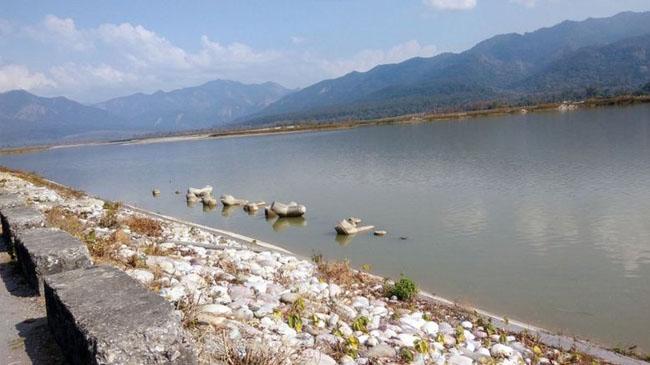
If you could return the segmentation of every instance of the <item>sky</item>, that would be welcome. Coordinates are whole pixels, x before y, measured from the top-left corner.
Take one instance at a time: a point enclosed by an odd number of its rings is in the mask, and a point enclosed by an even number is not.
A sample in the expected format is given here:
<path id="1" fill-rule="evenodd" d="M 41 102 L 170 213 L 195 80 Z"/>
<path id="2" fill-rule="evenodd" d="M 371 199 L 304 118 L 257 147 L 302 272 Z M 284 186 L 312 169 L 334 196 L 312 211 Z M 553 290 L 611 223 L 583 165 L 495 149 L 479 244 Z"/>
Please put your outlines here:
<path id="1" fill-rule="evenodd" d="M 197 85 L 215 79 L 228 79 L 248 83 L 276 82 L 290 88 L 301 88 L 324 79 L 339 77 L 352 71 L 366 71 L 379 64 L 395 63 L 414 57 L 430 57 L 440 53 L 462 51 L 489 37 L 503 33 L 532 31 L 564 21 L 610 16 L 623 11 L 650 11 L 650 0 L 225 0 L 123 0 L 101 1 L 75 0 L 0 0 L 0 92 L 15 89 L 24 89 L 41 96 L 65 96 L 81 102 L 92 103 L 137 92 L 151 92 Z"/>

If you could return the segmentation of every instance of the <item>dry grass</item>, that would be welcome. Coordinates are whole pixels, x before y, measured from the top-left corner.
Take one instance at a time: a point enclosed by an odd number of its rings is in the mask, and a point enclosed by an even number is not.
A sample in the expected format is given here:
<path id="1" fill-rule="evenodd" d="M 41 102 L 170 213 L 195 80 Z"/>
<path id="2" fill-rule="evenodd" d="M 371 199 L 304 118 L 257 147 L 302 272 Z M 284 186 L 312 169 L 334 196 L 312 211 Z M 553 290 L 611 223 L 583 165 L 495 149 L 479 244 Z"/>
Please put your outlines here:
<path id="1" fill-rule="evenodd" d="M 158 292 L 163 288 L 161 280 L 163 277 L 163 273 L 160 267 L 156 266 L 150 269 L 150 270 L 154 276 L 154 278 L 150 284 L 149 285 L 149 289 L 157 293 Z"/>
<path id="2" fill-rule="evenodd" d="M 84 227 L 83 225 L 77 216 L 64 207 L 60 206 L 54 206 L 53 208 L 46 212 L 46 218 L 48 226 L 58 228 L 69 233 L 74 236 L 79 238 L 83 238 L 83 233 Z"/>
<path id="3" fill-rule="evenodd" d="M 159 221 L 150 218 L 142 217 L 130 216 L 125 222 L 130 228 L 134 232 L 138 234 L 147 236 L 152 237 L 160 237 L 162 233 L 162 227 Z"/>
<path id="4" fill-rule="evenodd" d="M 280 349 L 273 351 L 270 346 L 260 343 L 255 343 L 250 341 L 244 342 L 235 342 L 229 338 L 225 331 L 220 334 L 216 353 L 208 354 L 210 360 L 227 365 L 283 365 L 290 364 L 290 355 Z"/>
<path id="5" fill-rule="evenodd" d="M 190 330 L 196 328 L 198 325 L 198 317 L 199 313 L 198 304 L 190 298 L 185 297 L 178 302 L 176 306 L 178 310 L 182 311 L 183 315 L 182 322 L 183 327 Z"/>
<path id="6" fill-rule="evenodd" d="M 37 186 L 45 187 L 55 191 L 62 196 L 66 197 L 79 198 L 86 196 L 87 195 L 83 192 L 52 182 L 42 177 L 35 173 L 11 169 L 0 165 L 0 172 L 10 173 L 15 176 L 31 183 Z"/>
<path id="7" fill-rule="evenodd" d="M 103 206 L 104 212 L 102 217 L 99 222 L 99 227 L 110 228 L 115 228 L 119 225 L 118 218 L 118 212 L 121 207 L 121 203 L 115 202 L 106 201 Z"/>
<path id="8" fill-rule="evenodd" d="M 169 254 L 168 250 L 162 249 L 158 244 L 154 243 L 148 245 L 143 249 L 143 253 L 144 253 L 148 256 L 166 256 Z"/>
<path id="9" fill-rule="evenodd" d="M 324 281 L 336 283 L 340 285 L 350 285 L 356 283 L 363 284 L 370 281 L 370 277 L 367 275 L 351 268 L 347 260 L 341 261 L 327 261 L 322 258 L 322 256 L 315 257 L 314 261 L 317 266 L 319 278 Z"/>
<path id="10" fill-rule="evenodd" d="M 121 244 L 118 238 L 118 231 L 114 232 L 110 236 L 97 238 L 94 230 L 84 237 L 84 241 L 86 244 L 90 253 L 95 261 L 113 264 L 117 266 L 124 266 L 120 262 L 114 259 L 113 255 Z"/>

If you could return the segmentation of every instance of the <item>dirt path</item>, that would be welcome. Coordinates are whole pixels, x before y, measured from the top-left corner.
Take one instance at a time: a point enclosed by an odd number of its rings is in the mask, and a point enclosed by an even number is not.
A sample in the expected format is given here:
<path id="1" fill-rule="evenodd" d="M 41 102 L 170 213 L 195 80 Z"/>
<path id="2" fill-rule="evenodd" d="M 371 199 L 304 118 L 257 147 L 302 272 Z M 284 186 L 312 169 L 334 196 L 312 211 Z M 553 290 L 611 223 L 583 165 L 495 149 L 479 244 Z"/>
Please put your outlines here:
<path id="1" fill-rule="evenodd" d="M 44 302 L 42 298 L 34 296 L 33 291 L 26 286 L 14 262 L 7 251 L 8 249 L 4 239 L 0 238 L 0 275 L 1 279 L 0 288 L 0 363 L 8 365 L 29 364 L 65 364 L 60 350 L 53 339 L 47 326 Z"/>

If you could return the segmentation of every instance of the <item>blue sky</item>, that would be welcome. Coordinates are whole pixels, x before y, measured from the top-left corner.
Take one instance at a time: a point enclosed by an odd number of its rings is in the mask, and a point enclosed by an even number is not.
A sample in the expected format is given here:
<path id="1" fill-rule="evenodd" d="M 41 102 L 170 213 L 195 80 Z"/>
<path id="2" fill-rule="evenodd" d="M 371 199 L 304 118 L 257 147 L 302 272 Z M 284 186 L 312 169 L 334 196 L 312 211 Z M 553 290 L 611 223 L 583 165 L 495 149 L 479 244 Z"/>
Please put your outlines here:
<path id="1" fill-rule="evenodd" d="M 501 33 L 530 31 L 568 19 L 575 20 L 613 15 L 622 11 L 649 11 L 649 0 L 278 0 L 146 1 L 142 0 L 84 1 L 62 1 L 0 0 L 0 91 L 22 88 L 44 96 L 63 95 L 86 103 L 135 92 L 149 92 L 193 85 L 217 78 L 230 79 L 250 83 L 273 81 L 292 88 L 303 87 L 326 78 L 338 77 L 351 71 L 365 71 L 379 64 L 399 62 L 415 56 L 429 57 L 444 51 L 461 51 L 488 37 Z"/>

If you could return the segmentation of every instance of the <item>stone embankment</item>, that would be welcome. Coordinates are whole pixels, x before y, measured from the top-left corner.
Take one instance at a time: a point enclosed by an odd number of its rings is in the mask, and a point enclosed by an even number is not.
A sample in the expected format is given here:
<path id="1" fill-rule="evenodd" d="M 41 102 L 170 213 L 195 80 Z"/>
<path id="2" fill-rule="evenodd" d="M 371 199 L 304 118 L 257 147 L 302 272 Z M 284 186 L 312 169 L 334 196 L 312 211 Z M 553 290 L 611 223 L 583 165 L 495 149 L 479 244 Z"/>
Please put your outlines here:
<path id="1" fill-rule="evenodd" d="M 142 363 L 305 364 L 310 365 L 351 364 L 588 364 L 599 363 L 640 364 L 644 362 L 614 354 L 584 342 L 532 331 L 484 314 L 420 296 L 406 301 L 404 291 L 395 290 L 394 283 L 351 268 L 344 262 L 327 262 L 318 256 L 309 260 L 233 238 L 224 233 L 97 199 L 33 177 L 0 173 L 0 210 L 5 234 L 10 235 L 25 274 L 36 287 L 43 281 L 49 325 L 58 342 L 74 363 Z M 554 347 L 544 343 L 544 337 L 562 340 Z"/>

